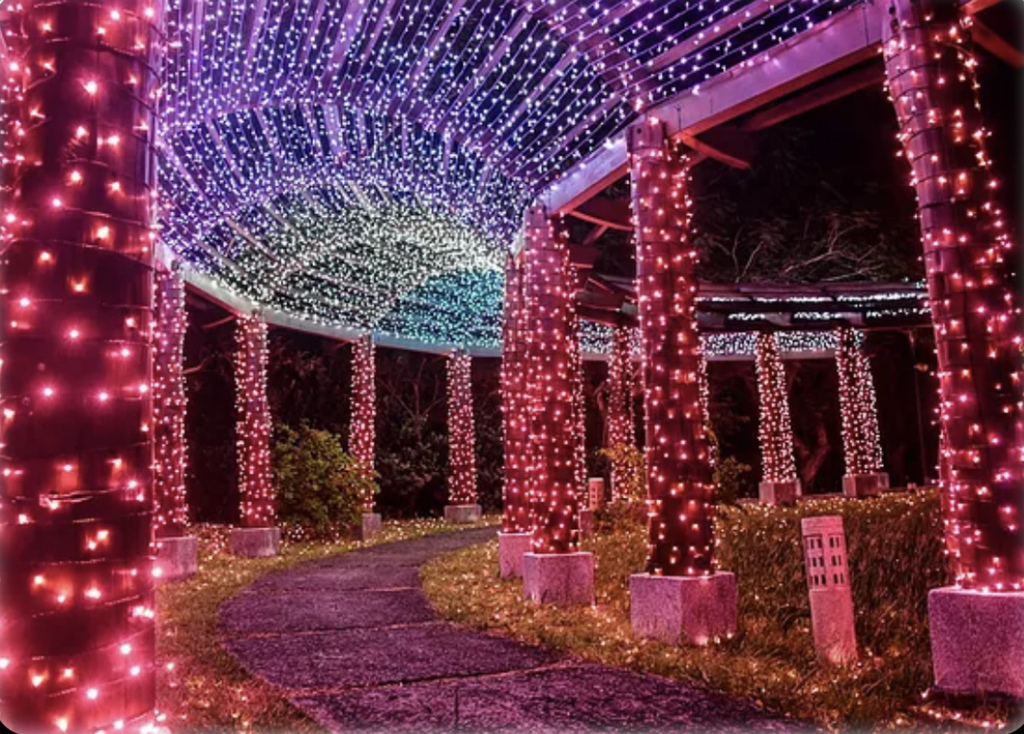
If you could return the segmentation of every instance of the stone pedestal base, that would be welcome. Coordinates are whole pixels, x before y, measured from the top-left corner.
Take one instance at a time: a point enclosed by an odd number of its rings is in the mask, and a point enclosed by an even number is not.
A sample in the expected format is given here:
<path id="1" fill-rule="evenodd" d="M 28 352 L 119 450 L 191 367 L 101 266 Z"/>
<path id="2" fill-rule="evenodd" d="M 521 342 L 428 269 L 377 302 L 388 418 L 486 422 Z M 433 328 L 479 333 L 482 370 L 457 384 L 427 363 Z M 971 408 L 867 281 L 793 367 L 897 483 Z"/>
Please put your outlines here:
<path id="1" fill-rule="evenodd" d="M 790 504 L 795 503 L 801 495 L 801 489 L 799 480 L 793 480 L 782 482 L 761 482 L 759 485 L 759 500 L 761 504 L 774 505 Z"/>
<path id="2" fill-rule="evenodd" d="M 279 553 L 281 535 L 280 528 L 274 527 L 267 528 L 233 528 L 230 533 L 230 550 L 233 555 L 248 558 L 258 558 L 275 556 Z"/>
<path id="3" fill-rule="evenodd" d="M 198 570 L 198 541 L 196 537 L 190 536 L 181 536 L 177 537 L 156 538 L 156 567 L 160 572 L 159 578 L 164 581 L 173 581 L 186 579 L 196 574 Z"/>
<path id="4" fill-rule="evenodd" d="M 845 475 L 842 479 L 843 494 L 848 497 L 862 498 L 876 496 L 889 487 L 889 478 L 888 473 L 879 473 L 856 475 Z"/>
<path id="5" fill-rule="evenodd" d="M 523 555 L 523 592 L 525 597 L 533 601 L 563 605 L 584 604 L 594 604 L 594 559 L 592 554 L 581 552 L 558 554 L 538 554 L 530 552 Z"/>
<path id="6" fill-rule="evenodd" d="M 499 532 L 499 569 L 501 577 L 505 579 L 512 578 L 521 578 L 523 574 L 523 555 L 531 551 L 532 534 L 528 532 L 518 533 Z"/>
<path id="7" fill-rule="evenodd" d="M 475 504 L 469 505 L 446 505 L 444 509 L 444 517 L 446 522 L 454 524 L 465 524 L 478 522 L 481 518 L 482 514 L 482 509 L 480 505 Z"/>
<path id="8" fill-rule="evenodd" d="M 586 508 L 584 508 L 579 510 L 579 527 L 580 537 L 589 537 L 593 535 L 595 523 L 593 510 Z"/>
<path id="9" fill-rule="evenodd" d="M 630 576 L 630 613 L 633 632 L 638 636 L 655 639 L 672 644 L 684 643 L 695 645 L 704 645 L 716 638 L 730 637 L 737 631 L 738 597 L 735 574 L 720 572 L 706 577 L 671 577 L 637 574 Z"/>
<path id="10" fill-rule="evenodd" d="M 364 512 L 361 518 L 361 524 L 359 528 L 359 540 L 364 541 L 369 540 L 378 534 L 382 528 L 382 517 L 380 513 Z"/>
<path id="11" fill-rule="evenodd" d="M 1024 592 L 990 593 L 946 587 L 931 590 L 928 601 L 931 643 L 936 688 L 945 693 L 958 695 L 1000 694 L 1020 699 L 1024 696 Z"/>

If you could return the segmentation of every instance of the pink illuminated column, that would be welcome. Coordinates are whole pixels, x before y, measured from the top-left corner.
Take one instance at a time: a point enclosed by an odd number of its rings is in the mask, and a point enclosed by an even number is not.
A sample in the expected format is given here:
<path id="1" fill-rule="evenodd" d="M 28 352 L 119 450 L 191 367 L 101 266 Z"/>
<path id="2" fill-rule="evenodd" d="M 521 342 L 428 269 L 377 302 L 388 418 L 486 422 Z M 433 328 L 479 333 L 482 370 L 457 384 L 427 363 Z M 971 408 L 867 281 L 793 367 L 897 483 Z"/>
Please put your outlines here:
<path id="1" fill-rule="evenodd" d="M 529 327 L 525 335 L 530 416 L 532 506 L 537 518 L 533 534 L 533 550 L 538 553 L 566 553 L 575 551 L 578 545 L 576 472 L 574 464 L 577 450 L 573 376 L 577 367 L 574 348 L 570 341 L 573 336 L 574 309 L 571 290 L 572 270 L 564 237 L 542 207 L 533 207 L 527 215 L 524 297 L 529 318 Z"/>
<path id="2" fill-rule="evenodd" d="M 526 370 L 526 341 L 528 337 L 528 325 L 523 291 L 524 269 L 522 258 L 509 255 L 507 260 L 506 271 L 501 382 L 503 403 L 504 437 L 503 533 L 523 533 L 531 531 L 530 506 L 527 495 L 527 472 L 529 461 L 529 421 Z"/>
<path id="3" fill-rule="evenodd" d="M 686 192 L 687 168 L 665 139 L 661 122 L 634 126 L 629 132 L 633 208 L 637 237 L 637 288 L 643 362 L 646 417 L 646 453 L 649 494 L 649 547 L 648 572 L 658 575 L 704 575 L 712 573 L 712 546 L 713 489 L 708 451 L 703 432 L 698 375 L 700 350 L 695 315 L 697 253 L 687 241 L 688 203 Z"/>
<path id="4" fill-rule="evenodd" d="M 475 439 L 472 390 L 472 358 L 464 352 L 454 352 L 448 357 L 447 372 L 449 459 L 448 490 L 448 503 L 445 509 L 446 520 L 457 523 L 474 522 L 481 518 L 481 509 L 477 502 L 477 478 L 475 456 Z"/>
<path id="5" fill-rule="evenodd" d="M 274 492 L 270 458 L 271 419 L 266 390 L 267 356 L 267 324 L 258 313 L 239 317 L 237 324 L 237 348 L 235 365 L 237 422 L 236 439 L 241 507 L 240 525 L 245 528 L 264 528 L 273 526 L 276 518 Z"/>
<path id="6" fill-rule="evenodd" d="M 151 370 L 154 158 L 153 147 L 163 6 L 141 0 L 32 2 L 6 4 L 20 30 L 4 37 L 11 53 L 4 61 L 15 97 L 3 153 L 5 186 L 0 197 L 0 359 L 2 363 L 0 430 L 0 550 L 4 574 L 0 586 L 0 721 L 18 732 L 138 731 L 152 725 L 155 701 L 152 530 L 152 437 Z"/>
<path id="7" fill-rule="evenodd" d="M 957 582 L 967 588 L 1020 589 L 1024 583 L 1024 550 L 1021 543 L 1020 505 L 1024 495 L 1020 309 L 1015 299 L 1013 273 L 1021 256 L 995 201 L 996 184 L 984 145 L 986 132 L 976 100 L 974 62 L 959 5 L 938 0 L 902 1 L 896 3 L 885 48 L 887 75 L 900 126 L 899 137 L 911 166 L 918 198 L 924 253 L 939 366 L 942 428 L 947 438 L 949 481 L 944 490 L 953 496 L 955 512 L 946 519 L 961 541 L 955 558 Z"/>
<path id="8" fill-rule="evenodd" d="M 760 410 L 758 429 L 759 443 L 762 459 L 762 480 L 759 485 L 759 496 L 761 501 L 767 504 L 787 503 L 795 501 L 800 494 L 800 488 L 794 456 L 793 437 L 785 372 L 776 337 L 773 333 L 758 333 L 755 351 L 755 362 Z"/>
<path id="9" fill-rule="evenodd" d="M 367 335 L 353 344 L 352 369 L 351 412 L 349 435 L 349 451 L 357 461 L 364 475 L 372 480 L 375 472 L 375 433 L 376 411 L 375 346 L 372 335 Z M 372 494 L 364 499 L 364 513 L 363 534 L 365 538 L 379 531 L 380 517 L 373 512 L 374 498 Z"/>
<path id="10" fill-rule="evenodd" d="M 632 412 L 632 397 L 633 371 L 631 357 L 631 329 L 621 326 L 614 329 L 612 348 L 608 367 L 607 434 L 608 448 L 614 449 L 625 446 L 634 446 L 635 442 Z M 618 498 L 623 484 L 627 481 L 628 466 L 622 461 L 611 461 L 611 489 L 613 498 Z"/>
<path id="11" fill-rule="evenodd" d="M 187 325 L 183 284 L 178 274 L 166 269 L 158 269 L 155 274 L 155 313 L 153 369 L 153 396 L 154 490 L 156 510 L 154 517 L 154 531 L 157 538 L 180 537 L 187 532 L 189 521 L 185 482 L 187 460 L 185 438 L 186 398 L 183 371 L 184 342 Z"/>
<path id="12" fill-rule="evenodd" d="M 861 496 L 874 494 L 888 487 L 888 475 L 883 472 L 883 458 L 878 421 L 875 389 L 869 360 L 859 345 L 857 332 L 848 326 L 836 330 L 836 364 L 839 377 L 839 394 L 842 423 L 842 435 L 846 472 L 843 479 L 844 493 L 851 496 Z"/>
<path id="13" fill-rule="evenodd" d="M 929 623 L 936 688 L 947 692 L 975 694 L 993 692 L 1024 699 L 1024 682 L 1018 662 L 1024 655 L 1024 547 L 1020 517 L 1024 488 L 1024 400 L 1022 396 L 1021 311 L 1015 296 L 1014 280 L 1020 259 L 1019 245 L 1009 234 L 994 197 L 997 187 L 984 144 L 986 133 L 978 104 L 968 21 L 959 4 L 939 0 L 899 0 L 889 6 L 884 47 L 887 76 L 900 127 L 899 137 L 913 170 L 912 181 L 917 191 L 926 271 L 939 366 L 941 431 L 945 437 L 943 487 L 947 545 L 955 570 L 956 587 L 933 589 L 929 596 Z"/>

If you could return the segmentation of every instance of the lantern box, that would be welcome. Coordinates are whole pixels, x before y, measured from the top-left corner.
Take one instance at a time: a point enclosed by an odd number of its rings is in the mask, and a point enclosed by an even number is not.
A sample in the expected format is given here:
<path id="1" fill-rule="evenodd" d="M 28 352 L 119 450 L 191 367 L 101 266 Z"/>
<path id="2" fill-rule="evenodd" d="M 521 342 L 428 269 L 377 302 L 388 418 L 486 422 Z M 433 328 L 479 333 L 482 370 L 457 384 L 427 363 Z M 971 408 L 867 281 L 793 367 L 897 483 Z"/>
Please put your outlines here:
<path id="1" fill-rule="evenodd" d="M 466 524 L 478 522 L 482 516 L 482 507 L 478 504 L 468 504 L 466 505 L 446 505 L 444 509 L 444 517 L 446 522 L 454 524 Z"/>
<path id="2" fill-rule="evenodd" d="M 597 477 L 588 478 L 588 497 L 589 509 L 595 511 L 602 509 L 605 503 L 605 482 L 603 478 Z"/>
<path id="3" fill-rule="evenodd" d="M 583 508 L 579 510 L 579 529 L 580 537 L 591 537 L 594 533 L 595 523 L 594 510 L 587 508 Z"/>
<path id="4" fill-rule="evenodd" d="M 737 631 L 738 609 L 738 595 L 735 574 L 718 572 L 707 576 L 664 576 L 645 574 L 630 575 L 630 614 L 633 633 L 640 637 L 651 638 L 671 644 L 681 643 L 702 646 L 717 638 L 731 637 Z"/>
<path id="5" fill-rule="evenodd" d="M 594 559 L 592 553 L 580 552 L 540 554 L 529 552 L 523 555 L 523 588 L 524 596 L 533 601 L 563 605 L 594 604 Z"/>
<path id="6" fill-rule="evenodd" d="M 841 516 L 819 516 L 801 519 L 801 523 L 814 643 L 817 656 L 822 662 L 840 665 L 856 661 L 857 652 L 852 595 L 849 578 L 845 533 Z"/>

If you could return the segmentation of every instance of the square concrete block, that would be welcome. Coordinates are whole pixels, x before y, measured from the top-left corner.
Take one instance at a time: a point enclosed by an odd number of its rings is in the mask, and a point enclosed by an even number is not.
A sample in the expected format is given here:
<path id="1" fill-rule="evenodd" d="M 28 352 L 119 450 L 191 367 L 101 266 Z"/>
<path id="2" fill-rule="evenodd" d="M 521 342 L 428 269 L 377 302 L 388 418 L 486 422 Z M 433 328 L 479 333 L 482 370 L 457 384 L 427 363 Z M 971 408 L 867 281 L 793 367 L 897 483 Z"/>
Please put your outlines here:
<path id="1" fill-rule="evenodd" d="M 845 475 L 842 479 L 843 494 L 848 497 L 862 498 L 876 496 L 889 488 L 889 478 L 887 473 L 871 473 L 873 474 Z"/>
<path id="2" fill-rule="evenodd" d="M 738 597 L 735 574 L 720 572 L 706 577 L 672 577 L 637 574 L 630 576 L 630 613 L 633 632 L 639 637 L 651 638 L 672 644 L 704 645 L 716 638 L 730 637 L 737 631 Z"/>
<path id="3" fill-rule="evenodd" d="M 586 604 L 594 604 L 594 559 L 592 554 L 583 552 L 556 554 L 539 554 L 530 552 L 523 555 L 523 592 L 525 597 L 533 601 L 563 605 Z"/>
<path id="4" fill-rule="evenodd" d="M 280 548 L 281 533 L 280 528 L 271 527 L 269 528 L 232 528 L 230 535 L 230 547 L 232 555 L 249 558 L 259 558 L 276 556 Z"/>
<path id="5" fill-rule="evenodd" d="M 928 601 L 931 643 L 936 688 L 946 693 L 962 695 L 1000 694 L 1019 699 L 1024 698 L 1024 592 L 992 593 L 946 587 L 931 590 Z"/>
<path id="6" fill-rule="evenodd" d="M 190 536 L 181 536 L 177 537 L 156 538 L 156 566 L 159 570 L 161 581 L 174 581 L 186 579 L 196 574 L 198 570 L 198 541 L 196 537 Z"/>
<path id="7" fill-rule="evenodd" d="M 521 578 L 523 574 L 523 555 L 531 551 L 532 543 L 532 534 L 528 532 L 518 533 L 499 532 L 499 569 L 501 577 L 505 579 L 512 578 Z"/>
<path id="8" fill-rule="evenodd" d="M 761 504 L 773 505 L 794 504 L 801 495 L 801 489 L 799 480 L 783 482 L 761 482 L 759 485 L 759 499 Z"/>
<path id="9" fill-rule="evenodd" d="M 581 537 L 591 537 L 594 533 L 595 524 L 594 511 L 588 508 L 584 508 L 579 510 L 579 531 Z"/>
<path id="10" fill-rule="evenodd" d="M 446 505 L 444 509 L 444 517 L 446 522 L 454 524 L 466 524 L 478 522 L 482 516 L 482 509 L 480 505 L 475 504 L 469 505 Z"/>
<path id="11" fill-rule="evenodd" d="M 371 539 L 381 531 L 382 527 L 382 517 L 380 513 L 364 512 L 361 518 L 361 524 L 358 531 L 359 533 L 358 538 L 362 541 L 366 541 Z"/>

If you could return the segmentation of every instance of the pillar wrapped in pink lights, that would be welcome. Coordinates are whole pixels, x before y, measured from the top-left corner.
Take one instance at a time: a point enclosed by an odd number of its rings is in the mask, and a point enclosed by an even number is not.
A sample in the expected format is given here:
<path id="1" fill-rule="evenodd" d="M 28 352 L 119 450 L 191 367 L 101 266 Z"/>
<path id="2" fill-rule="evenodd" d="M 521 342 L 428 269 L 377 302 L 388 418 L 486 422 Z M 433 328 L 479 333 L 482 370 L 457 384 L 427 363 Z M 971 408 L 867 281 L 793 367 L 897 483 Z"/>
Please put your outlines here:
<path id="1" fill-rule="evenodd" d="M 152 369 L 155 157 L 154 142 L 163 7 L 159 2 L 124 0 L 119 3 L 27 0 L 11 6 L 16 30 L 4 37 L 10 53 L 4 63 L 13 104 L 5 144 L 0 239 L 0 360 L 2 364 L 0 538 L 4 582 L 0 585 L 0 721 L 19 732 L 145 731 L 155 726 L 153 518 Z"/>
<path id="2" fill-rule="evenodd" d="M 649 534 L 647 572 L 630 577 L 631 623 L 635 634 L 675 643 L 705 644 L 715 638 L 730 635 L 736 630 L 737 600 L 735 576 L 713 571 L 713 487 L 709 450 L 704 435 L 700 382 L 701 357 L 695 312 L 697 284 L 697 252 L 688 240 L 689 202 L 686 189 L 689 168 L 664 135 L 664 124 L 653 118 L 628 128 L 627 137 L 630 159 L 633 216 L 636 233 L 636 281 L 644 381 Z"/>
<path id="3" fill-rule="evenodd" d="M 960 4 L 937 0 L 897 0 L 889 6 L 885 26 L 884 52 L 889 86 L 900 126 L 899 139 L 912 169 L 911 180 L 917 192 L 925 265 L 937 350 L 943 454 L 943 487 L 947 544 L 955 572 L 956 587 L 932 590 L 928 601 L 936 687 L 956 693 L 996 692 L 1024 698 L 1024 677 L 1017 662 L 1024 653 L 1024 547 L 1020 515 L 1024 486 L 1024 398 L 1022 394 L 1021 312 L 1013 284 L 1021 253 L 995 200 L 999 190 L 985 146 L 986 131 L 977 100 L 976 64 L 970 45 L 970 23 Z"/>

